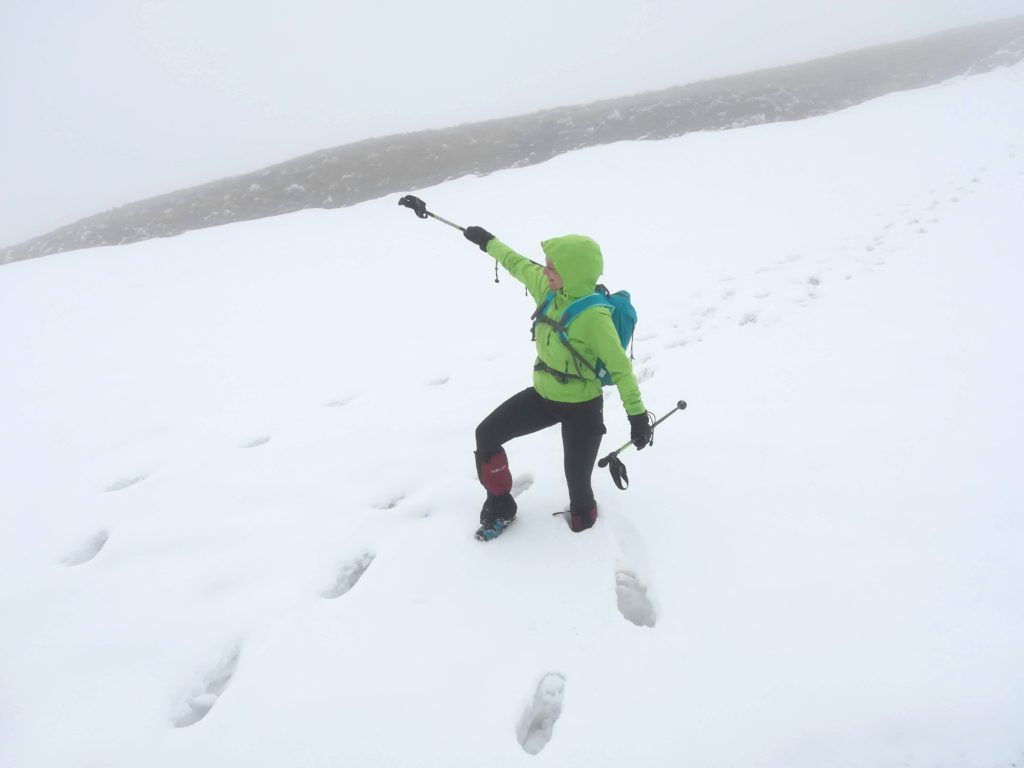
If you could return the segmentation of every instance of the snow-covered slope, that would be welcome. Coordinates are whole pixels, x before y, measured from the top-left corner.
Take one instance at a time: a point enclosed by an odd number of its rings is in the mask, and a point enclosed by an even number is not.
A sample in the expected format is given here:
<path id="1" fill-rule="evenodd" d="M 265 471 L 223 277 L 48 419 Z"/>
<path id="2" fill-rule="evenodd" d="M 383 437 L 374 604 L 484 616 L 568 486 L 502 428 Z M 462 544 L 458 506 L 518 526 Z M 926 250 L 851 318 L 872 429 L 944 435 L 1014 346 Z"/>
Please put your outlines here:
<path id="1" fill-rule="evenodd" d="M 565 506 L 558 433 L 550 430 L 509 444 L 521 519 L 503 538 L 485 545 L 471 538 L 480 501 L 471 455 L 475 423 L 530 380 L 529 301 L 507 275 L 495 286 L 490 260 L 444 225 L 416 220 L 390 198 L 336 211 L 313 211 L 126 246 L 9 265 L 0 270 L 0 616 L 0 767 L 81 766 L 775 766 L 1009 766 L 1024 751 L 1024 582 L 1021 465 L 1020 258 L 1024 234 L 1024 68 L 1017 66 L 806 121 L 580 151 L 534 167 L 452 182 L 419 193 L 441 216 L 483 225 L 536 259 L 542 238 L 583 231 L 603 244 L 609 286 L 630 288 L 640 312 L 635 362 L 648 408 L 662 414 L 682 397 L 690 407 L 661 426 L 652 450 L 624 454 L 634 485 L 622 494 L 602 472 L 594 476 L 602 516 L 594 530 L 575 536 L 554 513 Z M 607 450 L 624 442 L 629 426 L 612 390 L 606 406 Z"/>

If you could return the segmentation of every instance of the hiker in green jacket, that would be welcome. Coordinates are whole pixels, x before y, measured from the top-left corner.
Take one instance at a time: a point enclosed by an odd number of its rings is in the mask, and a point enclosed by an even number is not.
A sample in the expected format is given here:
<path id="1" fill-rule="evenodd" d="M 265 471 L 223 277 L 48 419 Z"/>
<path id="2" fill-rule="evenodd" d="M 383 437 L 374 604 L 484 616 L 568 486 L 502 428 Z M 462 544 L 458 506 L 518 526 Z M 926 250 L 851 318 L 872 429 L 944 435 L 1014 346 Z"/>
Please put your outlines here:
<path id="1" fill-rule="evenodd" d="M 544 267 L 520 255 L 478 225 L 464 229 L 465 237 L 485 251 L 525 286 L 539 309 L 551 291 L 555 297 L 534 327 L 537 356 L 532 386 L 506 400 L 479 424 L 476 431 L 476 465 L 478 477 L 488 494 L 481 511 L 477 539 L 488 540 L 500 534 L 512 521 L 518 508 L 511 494 L 512 482 L 504 442 L 560 423 L 564 450 L 564 467 L 570 498 L 570 528 L 579 533 L 595 525 L 597 510 L 590 479 L 604 432 L 602 385 L 592 368 L 599 357 L 617 388 L 630 423 L 632 441 L 639 450 L 650 444 L 653 436 L 651 420 L 642 401 L 630 360 L 623 348 L 607 307 L 598 305 L 580 313 L 568 328 L 569 343 L 588 363 L 582 366 L 549 323 L 559 321 L 565 308 L 575 300 L 593 294 L 603 269 L 603 256 L 597 243 L 588 237 L 573 234 L 541 242 L 547 260 Z"/>

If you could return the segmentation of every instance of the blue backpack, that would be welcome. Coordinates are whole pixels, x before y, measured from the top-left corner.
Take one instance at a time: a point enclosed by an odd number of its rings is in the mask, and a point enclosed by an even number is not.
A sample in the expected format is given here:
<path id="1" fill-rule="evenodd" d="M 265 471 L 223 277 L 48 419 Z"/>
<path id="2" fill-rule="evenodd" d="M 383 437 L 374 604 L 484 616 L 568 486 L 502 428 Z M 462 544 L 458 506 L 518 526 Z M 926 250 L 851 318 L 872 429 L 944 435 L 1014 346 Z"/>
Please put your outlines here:
<path id="1" fill-rule="evenodd" d="M 532 315 L 534 329 L 538 322 L 550 325 L 557 333 L 559 338 L 577 361 L 594 373 L 605 387 L 614 383 L 602 360 L 596 359 L 596 365 L 591 365 L 569 342 L 567 331 L 572 321 L 586 310 L 596 306 L 604 306 L 610 308 L 612 320 L 624 349 L 630 346 L 637 320 L 637 313 L 631 302 L 630 295 L 627 291 L 621 291 L 611 294 L 605 286 L 597 284 L 595 293 L 572 302 L 563 312 L 559 321 L 555 322 L 546 316 L 546 312 L 554 298 L 554 293 L 549 291 L 545 299 Z M 539 360 L 536 368 L 550 373 L 563 381 L 570 378 L 583 378 L 583 376 L 554 370 Z"/>

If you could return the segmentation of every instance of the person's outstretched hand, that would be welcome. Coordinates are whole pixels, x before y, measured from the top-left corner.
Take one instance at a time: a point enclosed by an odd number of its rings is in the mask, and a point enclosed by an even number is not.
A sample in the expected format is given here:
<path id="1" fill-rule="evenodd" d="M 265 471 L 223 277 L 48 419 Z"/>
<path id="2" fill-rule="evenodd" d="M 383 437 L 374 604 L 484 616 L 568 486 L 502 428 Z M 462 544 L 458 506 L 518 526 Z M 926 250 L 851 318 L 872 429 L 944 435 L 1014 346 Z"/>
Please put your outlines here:
<path id="1" fill-rule="evenodd" d="M 630 415 L 628 417 L 631 429 L 631 441 L 639 451 L 653 443 L 653 428 L 649 413 Z"/>
<path id="2" fill-rule="evenodd" d="M 469 240 L 479 246 L 481 250 L 486 251 L 487 244 L 496 237 L 482 227 L 476 226 L 469 226 L 464 231 L 464 236 Z"/>

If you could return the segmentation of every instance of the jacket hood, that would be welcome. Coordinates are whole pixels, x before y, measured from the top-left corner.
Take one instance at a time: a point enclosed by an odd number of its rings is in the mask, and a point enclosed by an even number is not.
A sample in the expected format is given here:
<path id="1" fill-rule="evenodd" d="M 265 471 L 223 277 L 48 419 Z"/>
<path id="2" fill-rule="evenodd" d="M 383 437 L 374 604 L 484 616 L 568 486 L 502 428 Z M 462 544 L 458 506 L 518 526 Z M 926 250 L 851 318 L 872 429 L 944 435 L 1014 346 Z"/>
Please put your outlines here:
<path id="1" fill-rule="evenodd" d="M 577 298 L 591 294 L 595 291 L 597 281 L 603 271 L 603 257 L 599 245 L 589 237 L 572 234 L 546 240 L 541 243 L 542 249 L 563 281 L 563 289 L 570 297 Z"/>

